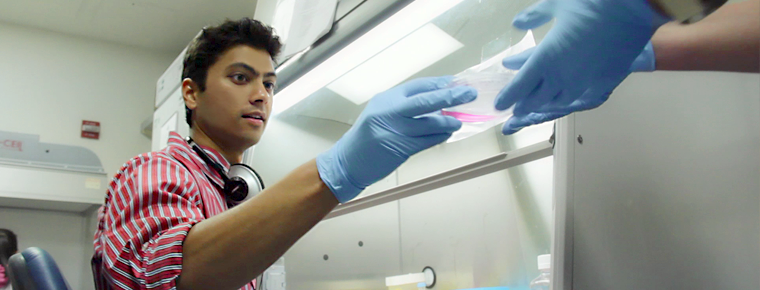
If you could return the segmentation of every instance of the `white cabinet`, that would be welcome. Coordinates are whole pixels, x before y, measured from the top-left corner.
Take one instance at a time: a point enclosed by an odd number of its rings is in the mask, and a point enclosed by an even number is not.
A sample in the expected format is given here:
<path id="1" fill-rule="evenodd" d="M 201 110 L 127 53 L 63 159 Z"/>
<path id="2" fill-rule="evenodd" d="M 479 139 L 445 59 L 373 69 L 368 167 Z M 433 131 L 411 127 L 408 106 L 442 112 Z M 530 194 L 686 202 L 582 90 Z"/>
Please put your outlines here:
<path id="1" fill-rule="evenodd" d="M 634 74 L 618 87 L 607 102 L 598 109 L 576 114 L 559 123 L 557 130 L 557 180 L 558 221 L 555 264 L 564 268 L 555 273 L 556 289 L 760 289 L 760 192 L 760 76 L 755 74 L 691 72 L 658 72 L 649 74 Z"/>
<path id="2" fill-rule="evenodd" d="M 157 108 L 181 85 L 182 77 L 183 63 L 187 48 L 185 48 L 175 59 L 157 81 L 156 85 L 155 108 Z"/>
<path id="3" fill-rule="evenodd" d="M 174 131 L 185 137 L 189 135 L 189 126 L 186 122 L 186 114 L 185 107 L 180 88 L 176 88 L 169 96 L 166 101 L 162 103 L 154 113 L 153 118 L 153 123 L 151 150 L 154 151 L 160 150 L 166 147 L 168 138 L 170 132 Z"/>

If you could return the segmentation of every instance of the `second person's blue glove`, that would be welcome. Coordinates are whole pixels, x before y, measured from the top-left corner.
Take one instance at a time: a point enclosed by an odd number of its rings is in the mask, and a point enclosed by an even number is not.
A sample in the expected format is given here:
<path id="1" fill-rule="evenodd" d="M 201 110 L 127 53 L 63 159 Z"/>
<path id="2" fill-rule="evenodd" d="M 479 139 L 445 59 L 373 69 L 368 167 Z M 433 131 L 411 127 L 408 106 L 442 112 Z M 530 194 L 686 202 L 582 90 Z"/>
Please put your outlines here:
<path id="1" fill-rule="evenodd" d="M 356 122 L 330 150 L 319 155 L 316 160 L 320 177 L 341 203 L 351 200 L 367 187 L 388 175 L 404 162 L 412 155 L 438 144 L 448 139 L 452 133 L 460 128 L 462 123 L 453 117 L 434 114 L 442 109 L 473 101 L 477 95 L 477 91 L 469 87 L 446 88 L 453 77 L 439 77 L 413 80 L 379 94 L 370 101 Z"/>
<path id="2" fill-rule="evenodd" d="M 523 66 L 513 81 L 498 94 L 495 105 L 497 109 L 503 110 L 515 105 L 513 118 L 519 119 L 530 115 L 548 117 L 564 116 L 575 111 L 586 110 L 599 106 L 630 72 L 629 68 L 657 28 L 669 20 L 654 11 L 645 0 L 544 0 L 527 9 L 516 16 L 512 24 L 519 29 L 531 29 L 542 25 L 554 18 L 557 22 L 544 39 L 535 49 L 504 59 L 504 65 L 509 68 L 518 63 Z M 515 131 L 514 121 L 508 121 L 502 131 L 507 134 Z"/>
<path id="3" fill-rule="evenodd" d="M 502 132 L 507 135 L 515 133 L 525 127 L 542 123 L 563 117 L 573 112 L 585 110 L 598 106 L 607 99 L 607 95 L 594 102 L 590 100 L 587 102 L 575 102 L 564 109 L 557 112 L 539 113 L 530 113 L 519 117 L 515 116 L 509 119 L 503 127 Z M 632 72 L 651 72 L 655 70 L 655 55 L 651 41 L 650 41 L 631 65 L 629 70 Z M 514 57 L 509 59 L 509 62 L 503 62 L 508 69 L 519 70 L 527 59 L 529 53 Z"/>

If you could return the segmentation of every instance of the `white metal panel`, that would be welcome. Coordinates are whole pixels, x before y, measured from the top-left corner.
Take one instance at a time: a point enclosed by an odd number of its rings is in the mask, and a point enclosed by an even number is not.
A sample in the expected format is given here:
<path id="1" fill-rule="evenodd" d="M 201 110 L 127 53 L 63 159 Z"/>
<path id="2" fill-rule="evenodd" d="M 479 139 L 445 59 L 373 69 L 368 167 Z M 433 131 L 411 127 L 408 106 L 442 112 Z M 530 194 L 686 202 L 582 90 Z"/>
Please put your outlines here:
<path id="1" fill-rule="evenodd" d="M 760 289 L 760 156 L 760 76 L 756 74 L 704 73 L 654 73 L 633 75 L 621 85 L 602 108 L 575 115 L 575 134 L 582 136 L 583 143 L 575 145 L 574 155 L 575 161 L 571 176 L 574 180 L 573 224 L 573 289 Z M 563 142 L 577 142 L 577 136 L 568 136 Z"/>
<path id="2" fill-rule="evenodd" d="M 398 203 L 393 202 L 350 215 L 336 218 L 321 222 L 301 239 L 285 254 L 287 289 L 335 290 L 364 289 L 386 290 L 384 277 L 402 274 L 399 247 L 399 236 Z"/>
<path id="3" fill-rule="evenodd" d="M 153 116 L 153 126 L 151 142 L 151 151 L 161 150 L 167 145 L 168 135 L 167 129 L 177 132 L 181 135 L 187 137 L 189 134 L 189 126 L 186 122 L 186 115 L 184 101 L 182 96 L 181 89 L 178 88 L 172 92 L 165 102 L 162 103 L 161 106 L 156 109 Z M 170 124 L 166 122 L 172 122 Z"/>
<path id="4" fill-rule="evenodd" d="M 87 204 L 99 204 L 103 202 L 107 184 L 105 174 L 89 173 L 19 166 L 4 165 L 0 167 L 0 183 L 2 187 L 0 191 L 0 196 L 10 198 L 71 202 Z"/>
<path id="5" fill-rule="evenodd" d="M 545 141 L 527 147 L 510 151 L 506 153 L 500 153 L 494 156 L 414 181 L 402 184 L 389 189 L 374 193 L 366 197 L 358 197 L 351 201 L 340 205 L 324 218 L 327 219 L 351 213 L 382 204 L 394 201 L 441 188 L 446 186 L 465 181 L 505 169 L 522 165 L 552 155 L 552 146 L 549 142 Z M 537 170 L 531 166 L 525 169 L 534 173 L 550 171 L 551 163 L 548 168 L 541 168 Z M 551 192 L 551 186 L 543 186 L 544 192 Z M 546 180 L 527 180 L 533 183 L 542 183 Z M 535 177 L 534 174 L 528 174 L 529 177 Z M 550 223 L 542 224 L 548 227 Z"/>
<path id="6" fill-rule="evenodd" d="M 559 119 L 555 122 L 556 133 L 554 142 L 555 148 L 553 161 L 554 165 L 554 182 L 552 207 L 554 215 L 554 228 L 551 249 L 552 258 L 551 267 L 551 275 L 552 289 L 572 289 L 573 243 L 573 213 L 574 179 L 572 175 L 575 161 L 575 113 Z"/>
<path id="7" fill-rule="evenodd" d="M 435 289 L 459 289 L 479 287 L 507 286 L 522 289 L 527 288 L 528 282 L 537 275 L 536 256 L 550 252 L 550 230 L 541 219 L 540 206 L 537 196 L 551 194 L 550 187 L 544 192 L 537 192 L 535 185 L 528 182 L 525 165 L 537 165 L 544 168 L 536 177 L 549 185 L 552 181 L 552 159 L 548 157 L 524 165 L 492 173 L 400 200 L 401 242 L 403 272 L 418 272 L 427 265 L 436 270 L 437 278 Z"/>
<path id="8" fill-rule="evenodd" d="M 175 59 L 157 81 L 156 85 L 155 108 L 157 108 L 180 86 L 182 79 L 183 62 L 187 50 L 187 46 Z"/>

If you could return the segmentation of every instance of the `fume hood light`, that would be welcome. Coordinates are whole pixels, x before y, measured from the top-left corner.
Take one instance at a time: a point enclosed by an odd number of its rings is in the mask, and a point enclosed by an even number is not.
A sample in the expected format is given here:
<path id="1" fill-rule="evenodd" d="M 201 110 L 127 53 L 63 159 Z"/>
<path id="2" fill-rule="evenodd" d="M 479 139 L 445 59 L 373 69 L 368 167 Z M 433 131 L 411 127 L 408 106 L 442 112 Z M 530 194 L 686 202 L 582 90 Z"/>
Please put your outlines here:
<path id="1" fill-rule="evenodd" d="M 321 89 L 408 35 L 458 4 L 464 0 L 416 0 L 411 3 L 336 53 L 316 67 L 283 89 L 274 97 L 278 100 L 274 104 L 273 113 L 278 114 L 282 112 Z"/>
<path id="2" fill-rule="evenodd" d="M 327 88 L 358 105 L 368 101 L 371 97 L 396 85 L 425 68 L 435 63 L 464 46 L 464 45 L 433 24 L 429 23 L 400 40 L 328 85 Z"/>

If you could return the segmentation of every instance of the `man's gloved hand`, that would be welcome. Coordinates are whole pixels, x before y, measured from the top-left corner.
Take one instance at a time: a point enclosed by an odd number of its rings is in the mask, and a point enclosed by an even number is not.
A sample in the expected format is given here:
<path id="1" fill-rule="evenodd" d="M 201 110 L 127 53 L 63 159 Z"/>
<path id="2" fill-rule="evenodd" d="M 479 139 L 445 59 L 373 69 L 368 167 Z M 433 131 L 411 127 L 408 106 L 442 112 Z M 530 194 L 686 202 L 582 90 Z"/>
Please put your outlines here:
<path id="1" fill-rule="evenodd" d="M 448 77 L 418 79 L 407 82 L 375 96 L 368 104 L 356 122 L 331 149 L 319 155 L 316 160 L 320 177 L 341 203 L 351 200 L 367 187 L 388 175 L 412 155 L 447 140 L 453 132 L 461 127 L 461 122 L 452 117 L 427 113 L 433 113 L 445 108 L 473 101 L 477 95 L 477 90 L 467 87 L 458 87 L 445 89 L 453 78 Z"/>
<path id="2" fill-rule="evenodd" d="M 513 118 L 506 123 L 502 131 L 506 134 L 517 132 L 521 125 L 563 116 L 575 111 L 592 109 L 602 104 L 613 90 L 630 74 L 630 67 L 656 29 L 669 20 L 653 10 L 645 0 L 544 0 L 523 11 L 514 18 L 513 25 L 521 29 L 531 29 L 542 25 L 554 18 L 557 22 L 541 43 L 536 48 L 502 60 L 506 68 L 522 67 L 513 81 L 498 94 L 495 104 L 496 109 L 503 110 L 515 105 Z"/>
<path id="3" fill-rule="evenodd" d="M 601 104 L 606 99 L 606 95 L 598 104 L 591 102 L 591 104 L 579 102 L 570 105 L 564 111 L 545 113 L 530 113 L 523 116 L 510 118 L 505 124 L 502 131 L 505 135 L 513 134 L 525 127 L 542 123 L 563 117 L 573 112 L 584 110 L 589 107 L 593 108 Z M 650 40 L 628 69 L 632 72 L 651 72 L 655 70 L 655 57 L 653 47 Z M 519 70 L 527 59 L 530 54 L 518 55 L 503 62 L 508 69 Z"/>

